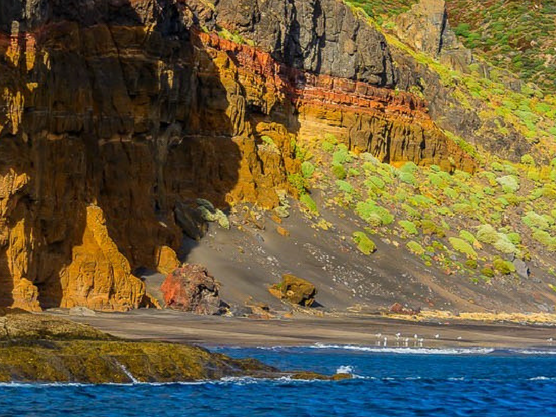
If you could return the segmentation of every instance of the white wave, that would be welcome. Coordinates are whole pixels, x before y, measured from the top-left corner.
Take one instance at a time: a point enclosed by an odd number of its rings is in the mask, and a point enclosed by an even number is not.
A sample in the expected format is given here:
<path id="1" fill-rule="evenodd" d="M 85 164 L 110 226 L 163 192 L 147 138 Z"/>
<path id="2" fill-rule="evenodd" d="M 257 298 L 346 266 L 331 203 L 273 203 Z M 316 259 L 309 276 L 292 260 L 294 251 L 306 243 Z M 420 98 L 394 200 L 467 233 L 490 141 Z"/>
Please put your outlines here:
<path id="1" fill-rule="evenodd" d="M 0 388 L 40 388 L 45 387 L 43 388 L 62 387 L 75 387 L 94 386 L 95 384 L 84 383 L 66 382 L 56 382 L 52 383 L 40 382 L 0 382 Z"/>
<path id="2" fill-rule="evenodd" d="M 122 364 L 116 360 L 114 360 L 115 362 L 120 368 L 124 373 L 130 380 L 132 384 L 136 384 L 140 382 L 141 381 L 138 381 L 126 367 Z"/>
<path id="3" fill-rule="evenodd" d="M 527 380 L 534 381 L 544 381 L 551 380 L 549 381 L 556 380 L 556 378 L 555 377 L 551 377 L 540 376 L 536 377 L 530 378 Z"/>
<path id="4" fill-rule="evenodd" d="M 348 365 L 341 365 L 343 366 L 339 366 L 336 371 L 336 374 L 346 374 L 353 375 L 354 373 L 354 369 L 352 366 Z"/>
<path id="5" fill-rule="evenodd" d="M 510 353 L 528 355 L 556 355 L 556 350 L 549 350 L 523 349 L 508 349 L 507 351 Z"/>
<path id="6" fill-rule="evenodd" d="M 452 355 L 489 354 L 496 350 L 492 348 L 406 348 L 402 347 L 398 348 L 376 347 L 369 346 L 349 345 L 340 345 L 316 343 L 316 344 L 308 347 L 315 349 L 336 349 L 358 351 L 364 352 L 379 353 L 410 354 L 424 354 L 447 355 Z"/>

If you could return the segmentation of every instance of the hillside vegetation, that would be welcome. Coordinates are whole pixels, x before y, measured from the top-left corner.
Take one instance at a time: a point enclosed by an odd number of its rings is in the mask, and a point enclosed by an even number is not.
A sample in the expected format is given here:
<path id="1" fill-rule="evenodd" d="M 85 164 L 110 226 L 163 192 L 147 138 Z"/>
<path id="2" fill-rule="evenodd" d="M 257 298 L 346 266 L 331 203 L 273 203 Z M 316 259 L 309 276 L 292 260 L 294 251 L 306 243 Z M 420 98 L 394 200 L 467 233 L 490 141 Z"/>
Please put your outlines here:
<path id="1" fill-rule="evenodd" d="M 550 0 L 523 1 L 519 0 L 490 0 L 486 1 L 464 0 L 446 0 L 450 23 L 465 46 L 494 66 L 510 71 L 518 76 L 526 83 L 533 82 L 546 91 L 552 92 L 556 90 L 556 3 Z M 387 27 L 396 16 L 409 10 L 416 0 L 346 0 L 349 4 L 361 8 L 381 25 Z"/>

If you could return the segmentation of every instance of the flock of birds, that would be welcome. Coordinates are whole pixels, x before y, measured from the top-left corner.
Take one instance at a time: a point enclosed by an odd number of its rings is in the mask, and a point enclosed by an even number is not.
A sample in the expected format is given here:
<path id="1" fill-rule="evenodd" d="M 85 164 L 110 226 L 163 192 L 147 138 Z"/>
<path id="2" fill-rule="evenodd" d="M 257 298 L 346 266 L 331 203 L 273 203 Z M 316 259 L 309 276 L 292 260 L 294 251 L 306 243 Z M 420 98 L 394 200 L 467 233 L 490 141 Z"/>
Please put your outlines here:
<path id="1" fill-rule="evenodd" d="M 396 341 L 396 347 L 409 347 L 411 339 L 408 337 L 403 338 L 401 333 L 395 333 Z M 388 346 L 388 337 L 381 334 L 383 333 L 379 333 L 375 334 L 376 338 L 377 338 L 376 345 L 386 347 Z M 414 333 L 413 340 L 413 347 L 423 347 L 425 339 Z M 551 347 L 554 340 L 552 337 L 546 340 Z M 436 340 L 440 339 L 440 334 L 435 334 L 434 337 Z M 457 340 L 461 342 L 462 337 L 458 335 Z"/>
<path id="2" fill-rule="evenodd" d="M 399 347 L 402 345 L 405 347 L 409 347 L 411 339 L 408 337 L 402 338 L 400 333 L 395 333 L 396 341 L 396 346 Z M 388 337 L 384 336 L 380 333 L 378 333 L 375 335 L 377 339 L 376 345 L 386 347 L 388 346 Z M 423 343 L 425 339 L 421 337 L 421 339 L 416 333 L 413 337 L 413 347 L 423 347 Z M 440 334 L 436 334 L 434 338 L 438 339 L 440 338 Z"/>

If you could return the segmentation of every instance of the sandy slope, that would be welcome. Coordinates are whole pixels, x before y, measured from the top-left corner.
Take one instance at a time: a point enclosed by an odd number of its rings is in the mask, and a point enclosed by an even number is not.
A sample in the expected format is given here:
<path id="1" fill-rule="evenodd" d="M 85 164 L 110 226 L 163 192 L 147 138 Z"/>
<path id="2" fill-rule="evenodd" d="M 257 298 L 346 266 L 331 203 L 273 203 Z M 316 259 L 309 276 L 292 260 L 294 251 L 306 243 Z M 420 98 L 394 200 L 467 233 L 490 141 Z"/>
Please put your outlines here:
<path id="1" fill-rule="evenodd" d="M 464 312 L 520 311 L 525 312 L 549 311 L 553 306 L 541 305 L 535 298 L 537 289 L 534 280 L 511 281 L 495 280 L 491 283 L 472 283 L 469 277 L 447 274 L 438 268 L 425 266 L 421 260 L 407 250 L 403 239 L 393 242 L 377 235 L 372 236 L 378 248 L 377 253 L 367 256 L 358 251 L 351 238 L 353 232 L 363 230 L 364 226 L 362 220 L 338 207 L 327 207 L 319 200 L 321 216 L 311 220 L 296 208 L 298 203 L 292 202 L 291 216 L 279 224 L 272 220 L 270 213 L 254 210 L 254 217 L 249 207 L 238 206 L 230 218 L 233 227 L 227 231 L 211 223 L 209 234 L 199 242 L 185 239 L 180 259 L 188 262 L 204 264 L 222 285 L 221 294 L 226 302 L 238 308 L 250 301 L 268 303 L 274 310 L 283 311 L 289 309 L 268 293 L 267 287 L 279 281 L 283 273 L 292 273 L 313 282 L 319 291 L 317 301 L 327 311 L 345 311 L 348 307 L 358 306 L 369 312 L 387 308 L 397 302 L 413 307 Z M 160 296 L 158 289 L 164 277 L 152 275 L 147 278 L 150 293 Z M 328 221 L 330 227 L 327 231 L 315 225 L 322 220 Z M 286 229 L 291 235 L 282 237 L 277 231 L 278 226 Z"/>

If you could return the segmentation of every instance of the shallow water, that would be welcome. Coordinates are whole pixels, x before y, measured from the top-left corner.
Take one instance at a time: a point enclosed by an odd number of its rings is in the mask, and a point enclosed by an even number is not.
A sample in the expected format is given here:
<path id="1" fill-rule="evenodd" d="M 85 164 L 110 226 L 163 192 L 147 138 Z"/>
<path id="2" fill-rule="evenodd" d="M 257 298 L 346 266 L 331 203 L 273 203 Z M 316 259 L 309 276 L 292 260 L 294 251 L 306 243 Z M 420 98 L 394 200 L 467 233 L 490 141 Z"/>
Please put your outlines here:
<path id="1" fill-rule="evenodd" d="M 556 415 L 556 351 L 529 351 L 519 350 L 495 351 L 487 349 L 434 351 L 425 349 L 394 349 L 383 351 L 371 348 L 329 346 L 320 345 L 307 348 L 238 349 L 230 348 L 217 348 L 213 349 L 237 357 L 255 357 L 283 369 L 303 369 L 330 374 L 347 371 L 356 375 L 355 379 L 342 382 L 234 379 L 224 381 L 176 384 L 93 385 L 34 385 L 16 384 L 0 386 L 0 415 L 51 416 L 135 416 L 139 415 L 162 416 L 460 416 L 527 416 Z"/>

